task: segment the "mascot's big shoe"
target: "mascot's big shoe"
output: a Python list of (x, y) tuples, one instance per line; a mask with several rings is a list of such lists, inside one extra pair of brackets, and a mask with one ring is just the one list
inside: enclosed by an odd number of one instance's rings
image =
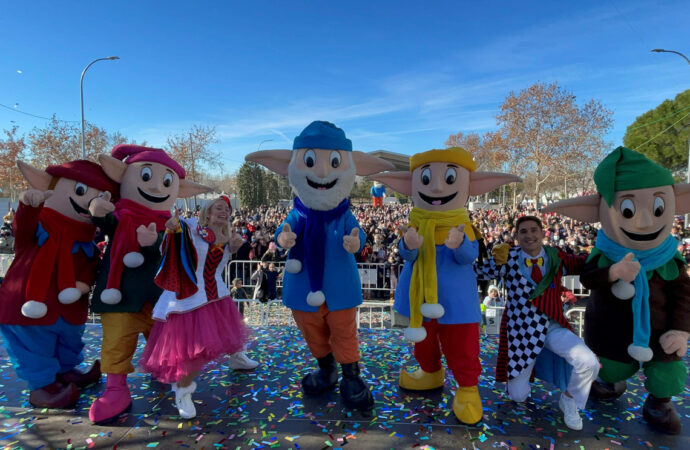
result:
[(71, 369), (70, 371), (63, 373), (57, 375), (57, 381), (67, 386), (69, 383), (73, 383), (78, 387), (85, 387), (98, 382), (101, 377), (100, 362), (98, 359), (93, 365), (89, 371), (84, 373), (79, 371), (76, 369)]
[(399, 386), (404, 389), (408, 390), (417, 391), (433, 390), (442, 387), (444, 383), (445, 375), (444, 367), (434, 372), (425, 372), (420, 368), (413, 372), (409, 372), (403, 369), (400, 374), (399, 381)]
[(56, 381), (40, 389), (31, 391), (29, 397), (29, 403), (35, 407), (46, 408), (55, 408), (62, 409), (67, 408), (75, 404), (79, 398), (80, 393), (76, 385), (72, 384), (68, 384), (64, 385)]
[(107, 374), (106, 389), (102, 396), (93, 403), (89, 411), (89, 418), (93, 424), (101, 424), (109, 422), (130, 408), (132, 401), (130, 392), (127, 385), (127, 374)]
[(338, 376), (336, 360), (331, 352), (326, 356), (318, 359), (319, 369), (308, 374), (302, 379), (302, 387), (306, 395), (319, 395), (322, 393), (333, 389), (337, 383)]
[(660, 432), (673, 435), (679, 434), (681, 430), (681, 424), (679, 416), (670, 398), (657, 398), (650, 394), (646, 398), (643, 408), (643, 417), (650, 427)]
[(453, 410), (455, 415), (458, 419), (461, 422), (468, 425), (474, 425), (481, 421), (483, 410), (480, 396), (479, 395), (477, 386), (472, 386), (468, 387), (458, 387), (453, 402)]
[(627, 390), (627, 384), (625, 380), (613, 383), (603, 382), (596, 380), (591, 384), (590, 397), (600, 400), (617, 399)]
[(352, 409), (356, 409), (365, 414), (372, 410), (374, 404), (373, 397), (366, 383), (360, 378), (359, 374), (360, 370), (358, 361), (353, 363), (341, 364), (342, 374), (342, 379), (340, 385), (340, 392), (346, 407)]

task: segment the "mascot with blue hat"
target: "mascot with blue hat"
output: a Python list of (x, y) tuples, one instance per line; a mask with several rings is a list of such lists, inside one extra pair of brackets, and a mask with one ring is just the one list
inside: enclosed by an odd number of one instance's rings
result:
[(254, 152), (246, 156), (246, 160), (258, 163), (279, 174), (287, 177), (295, 193), (294, 208), (276, 232), (276, 242), (289, 251), (283, 283), (283, 303), (292, 310), (294, 318), (313, 356), (317, 359), (319, 368), (302, 379), (303, 391), (309, 395), (319, 395), (334, 388), (338, 379), (337, 363), (341, 365), (342, 373), (340, 392), (346, 407), (368, 414), (373, 407), (373, 398), (366, 383), (360, 378), (359, 362), (360, 358), (356, 322), (356, 308), (362, 301), (361, 283), (354, 255), (363, 249), (366, 237), (350, 209), (348, 197), (354, 185), (356, 175), (369, 175), (393, 168), (392, 164), (364, 153), (352, 150), (352, 143), (341, 129), (329, 122), (315, 120), (294, 139), (293, 150), (270, 150)]

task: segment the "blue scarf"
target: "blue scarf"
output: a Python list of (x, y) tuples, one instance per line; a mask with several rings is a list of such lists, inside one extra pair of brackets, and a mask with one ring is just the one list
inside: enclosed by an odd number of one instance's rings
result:
[(349, 202), (347, 198), (333, 209), (326, 211), (313, 210), (305, 206), (299, 198), (295, 196), (294, 207), (300, 218), (294, 231), (298, 236), (302, 235), (302, 239), (297, 239), (295, 245), (290, 251), (289, 259), (296, 259), (303, 263), (306, 254), (306, 266), (308, 273), (311, 291), (315, 292), (322, 289), (325, 260), (325, 248), (327, 236), (327, 224), (341, 217), (349, 208)]
[(674, 258), (677, 250), (678, 241), (670, 235), (656, 248), (645, 250), (628, 249), (613, 241), (601, 229), (597, 234), (596, 247), (602, 251), (607, 258), (617, 263), (624, 258), (627, 253), (632, 252), (636, 260), (641, 264), (641, 268), (634, 280), (635, 294), (632, 300), (633, 322), (633, 345), (649, 348), (650, 330), (649, 285), (646, 273), (664, 265)]

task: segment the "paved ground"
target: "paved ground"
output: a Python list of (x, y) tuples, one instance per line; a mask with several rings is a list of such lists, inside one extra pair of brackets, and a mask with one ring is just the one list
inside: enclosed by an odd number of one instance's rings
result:
[[(684, 434), (674, 437), (659, 435), (649, 430), (640, 414), (645, 393), (639, 378), (631, 383), (629, 391), (618, 401), (610, 404), (589, 404), (583, 430), (577, 433), (566, 428), (557, 407), (558, 393), (540, 384), (534, 386), (532, 399), (525, 405), (517, 405), (501, 397), (502, 385), (494, 385), (492, 379), (497, 345), (495, 337), (482, 337), (483, 372), (479, 388), (484, 402), (484, 421), (477, 427), (466, 427), (458, 423), (450, 410), (455, 384), (449, 375), (443, 389), (425, 396), (401, 392), (396, 383), (401, 366), (410, 366), (409, 346), (400, 338), (401, 330), (364, 330), (361, 334), (363, 355), (366, 361), (365, 377), (372, 387), (376, 402), (376, 412), (370, 419), (343, 409), (337, 391), (317, 399), (303, 397), (299, 387), (300, 377), (314, 366), (296, 329), (289, 326), (255, 330), (250, 354), (263, 364), (253, 372), (237, 372), (229, 369), (224, 361), (211, 363), (200, 380), (195, 400), (199, 416), (193, 420), (180, 420), (169, 387), (151, 379), (147, 374), (133, 374), (129, 379), (134, 398), (133, 410), (109, 426), (93, 426), (88, 420), (88, 406), (104, 387), (102, 383), (84, 392), (75, 410), (66, 411), (33, 409), (27, 402), (28, 394), (25, 383), (16, 379), (4, 350), (0, 346), (0, 446), (7, 448), (108, 448), (131, 449), (153, 448), (238, 449), (274, 448), (323, 449), (345, 447), (354, 449), (423, 448), (449, 449), (470, 448), (573, 448), (577, 449), (634, 448), (690, 449), (690, 390), (675, 400), (684, 422)], [(100, 326), (93, 325), (87, 328), (87, 361), (99, 354)]]

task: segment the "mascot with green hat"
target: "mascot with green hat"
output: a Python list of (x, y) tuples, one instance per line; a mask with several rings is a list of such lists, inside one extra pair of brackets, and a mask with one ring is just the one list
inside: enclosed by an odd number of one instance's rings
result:
[(618, 398), (626, 389), (625, 380), (634, 375), (642, 365), (646, 376), (645, 387), (649, 393), (643, 406), (643, 416), (651, 428), (669, 434), (678, 434), (681, 430), (680, 418), (670, 399), (684, 390), (687, 370), (682, 360), (687, 351), (687, 341), (690, 334), (690, 279), (687, 274), (685, 261), (677, 251), (678, 241), (670, 234), (674, 215), (690, 212), (690, 184), (675, 184), (670, 172), (639, 153), (619, 146), (600, 163), (593, 176), (599, 194), (566, 200), (547, 206), (545, 212), (556, 212), (587, 222), (601, 222), (595, 247), (582, 270), (581, 279), (583, 285), (592, 290), (585, 316), (585, 342), (598, 355), (602, 366), (598, 379), (592, 386), (592, 396), (598, 398)]

